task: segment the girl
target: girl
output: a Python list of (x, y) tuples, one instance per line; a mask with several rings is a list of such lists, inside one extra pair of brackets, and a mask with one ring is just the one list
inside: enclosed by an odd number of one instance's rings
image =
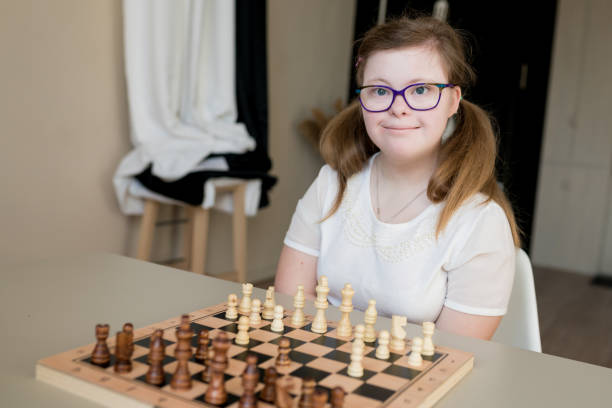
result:
[(278, 291), (293, 295), (298, 284), (304, 284), (306, 294), (314, 297), (317, 277), (326, 275), (330, 286), (329, 301), (338, 307), (344, 283), (350, 283), (355, 291), (353, 303), (357, 309), (366, 310), (369, 299), (374, 299), (380, 315), (404, 315), (411, 322), (435, 321), (441, 330), (490, 340), (505, 313), (513, 283), (516, 247), (520, 245), (518, 231), (510, 204), (498, 186), (495, 177), (496, 140), (490, 119), (482, 109), (462, 98), (462, 94), (476, 77), (466, 61), (462, 39), (448, 24), (429, 17), (415, 19), (399, 19), (373, 28), (366, 34), (359, 47), (356, 75), (359, 97), (329, 123), (322, 135), (321, 150), (326, 163), (297, 206), (281, 252), (275, 282)]

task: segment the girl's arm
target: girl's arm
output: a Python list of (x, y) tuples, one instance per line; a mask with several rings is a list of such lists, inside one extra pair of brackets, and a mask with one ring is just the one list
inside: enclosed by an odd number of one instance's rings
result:
[(443, 307), (441, 312), (437, 320), (436, 325), (439, 329), (460, 335), (478, 338), (486, 340), (490, 340), (498, 326), (503, 316), (486, 316), (469, 314), (457, 311), (447, 307)]
[(276, 291), (293, 296), (296, 292), (298, 284), (304, 285), (304, 293), (307, 298), (312, 298), (316, 297), (315, 289), (316, 283), (316, 271), (318, 258), (304, 253), (284, 245), (279, 260), (274, 284)]

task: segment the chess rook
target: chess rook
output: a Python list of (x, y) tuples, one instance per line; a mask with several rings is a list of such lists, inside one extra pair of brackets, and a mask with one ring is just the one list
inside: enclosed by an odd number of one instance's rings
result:
[(342, 296), (342, 302), (339, 308), (342, 313), (342, 317), (338, 324), (337, 328), (337, 332), (338, 336), (345, 337), (350, 337), (352, 334), (352, 326), (350, 320), (350, 313), (353, 311), (352, 298), (355, 292), (350, 283), (346, 283), (343, 288), (341, 292)]
[(98, 324), (95, 329), (96, 337), (97, 341), (91, 356), (91, 362), (96, 365), (103, 367), (107, 367), (110, 362), (110, 352), (107, 343), (107, 339), (109, 335), (109, 324)]
[(325, 312), (328, 307), (327, 297), (330, 290), (328, 286), (328, 282), (326, 276), (321, 276), (319, 282), (316, 288), (317, 297), (314, 303), (314, 305), (317, 310), (314, 318), (312, 322), (311, 327), (312, 332), (321, 334), (326, 333), (327, 329), (327, 322)]

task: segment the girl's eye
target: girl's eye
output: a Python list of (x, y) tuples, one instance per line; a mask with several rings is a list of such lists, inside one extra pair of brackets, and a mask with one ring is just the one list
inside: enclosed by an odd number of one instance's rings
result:
[(427, 86), (419, 86), (415, 88), (414, 93), (417, 95), (424, 95), (428, 91), (426, 87)]
[(374, 91), (375, 95), (378, 96), (384, 96), (386, 95), (388, 91), (384, 88), (375, 88)]

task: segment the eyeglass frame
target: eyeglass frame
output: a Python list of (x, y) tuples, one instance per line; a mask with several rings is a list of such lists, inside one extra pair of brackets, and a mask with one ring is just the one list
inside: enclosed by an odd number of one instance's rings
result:
[[(433, 83), (416, 83), (407, 86), (401, 90), (396, 90), (388, 86), (382, 85), (368, 85), (360, 87), (356, 89), (356, 94), (358, 94), (360, 103), (364, 110), (372, 113), (376, 113), (385, 112), (392, 108), (394, 102), (397, 95), (401, 95), (405, 102), (407, 106), (411, 109), (415, 111), (426, 111), (435, 109), (439, 104), (441, 97), (443, 89), (448, 88), (452, 88), (456, 86), (455, 84)], [(424, 85), (431, 85), (435, 86), (440, 90), (436, 104), (433, 107), (425, 109), (418, 109), (413, 107), (409, 104), (405, 95), (406, 90), (409, 88)], [(393, 92), (393, 96), (390, 104), (387, 109), (381, 110), (370, 110), (366, 108), (361, 98), (361, 91), (367, 88), (384, 88)]]

